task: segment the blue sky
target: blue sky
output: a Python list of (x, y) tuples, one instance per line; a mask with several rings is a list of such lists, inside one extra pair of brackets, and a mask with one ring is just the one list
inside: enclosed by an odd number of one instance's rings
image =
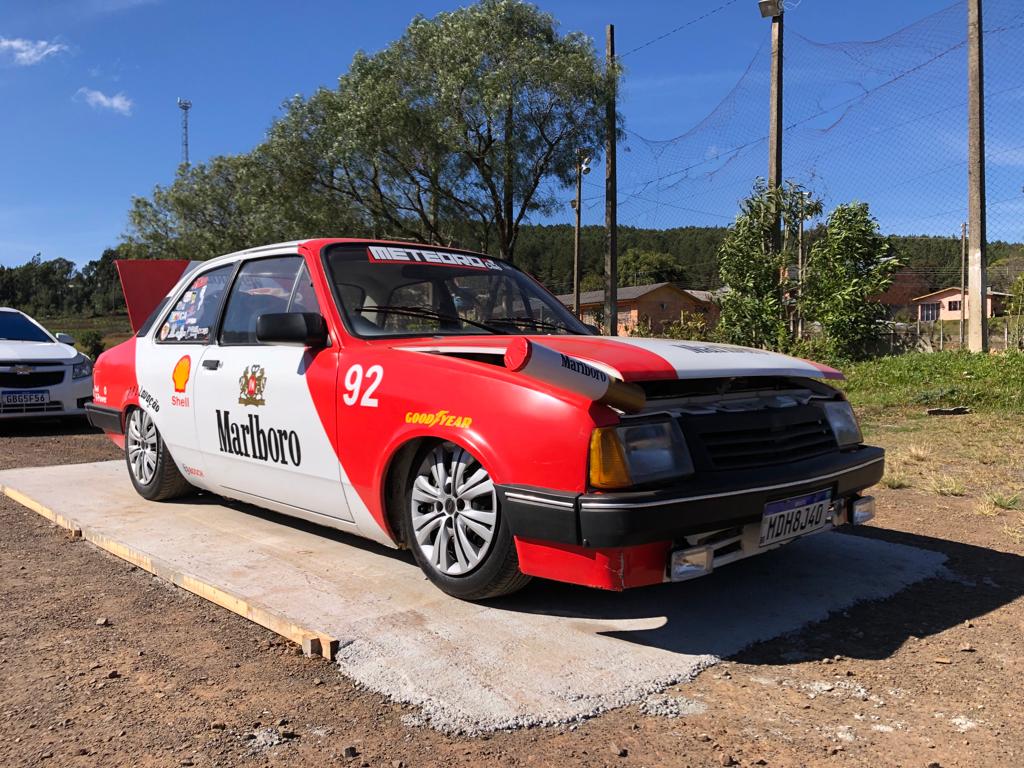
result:
[[(19, 264), (37, 252), (83, 263), (120, 239), (131, 198), (172, 180), (180, 156), (178, 95), (193, 100), (191, 151), (194, 163), (217, 154), (244, 152), (259, 141), (285, 98), (334, 83), (357, 49), (377, 50), (398, 36), (415, 13), (429, 15), (458, 6), (459, 2), (349, 2), (318, 0), (292, 3), (226, 0), (5, 0), (0, 7), (0, 96), (4, 105), (0, 127), (0, 265)], [(629, 129), (650, 138), (671, 138), (700, 120), (734, 85), (768, 35), (769, 24), (760, 18), (754, 0), (739, 0), (717, 14), (626, 57), (627, 74), (621, 106)], [(721, 4), (726, 0), (633, 0), (549, 0), (540, 4), (558, 18), (564, 30), (582, 30), (603, 44), (604, 24), (616, 23), (618, 51), (625, 52)], [(948, 4), (931, 0), (882, 1), (790, 0), (789, 29), (817, 40), (831, 41), (878, 38)]]

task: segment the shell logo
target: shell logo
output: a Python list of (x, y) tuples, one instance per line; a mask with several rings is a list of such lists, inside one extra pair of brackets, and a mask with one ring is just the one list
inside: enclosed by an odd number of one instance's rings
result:
[(191, 368), (191, 359), (189, 355), (185, 355), (179, 359), (174, 368), (172, 374), (172, 378), (175, 392), (180, 393), (184, 393), (190, 376)]

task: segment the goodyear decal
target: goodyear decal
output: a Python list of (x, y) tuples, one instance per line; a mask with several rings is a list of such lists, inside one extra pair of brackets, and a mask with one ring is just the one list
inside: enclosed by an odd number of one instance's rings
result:
[(461, 428), (468, 428), (472, 423), (472, 418), (465, 416), (457, 416), (452, 414), (446, 410), (441, 410), (434, 413), (407, 412), (405, 416), (405, 422), (411, 424), (417, 424), (425, 426), (437, 426)]

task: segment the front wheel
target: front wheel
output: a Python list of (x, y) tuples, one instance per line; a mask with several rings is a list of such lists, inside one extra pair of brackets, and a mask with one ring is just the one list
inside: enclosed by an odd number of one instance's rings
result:
[(148, 500), (159, 501), (175, 498), (186, 494), (191, 490), (191, 486), (180, 473), (149, 413), (139, 408), (134, 408), (128, 413), (125, 432), (125, 457), (132, 483), (139, 494)]
[(426, 447), (414, 462), (405, 497), (405, 525), (407, 542), (418, 564), (432, 582), (449, 595), (466, 600), (482, 600), (512, 593), (525, 586), (531, 578), (521, 573), (512, 536), (500, 510), (493, 482), (486, 470), (472, 454), (454, 443), (446, 442)]

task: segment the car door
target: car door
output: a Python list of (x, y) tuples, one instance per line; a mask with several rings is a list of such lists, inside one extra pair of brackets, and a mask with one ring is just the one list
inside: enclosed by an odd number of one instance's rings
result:
[(205, 467), (196, 432), (195, 396), (196, 369), (212, 337), (219, 313), (236, 266), (234, 262), (199, 272), (187, 285), (181, 293), (171, 299), (169, 311), (157, 320), (158, 325), (151, 334), (136, 339), (136, 370), (139, 405), (151, 415), (162, 437), (183, 474), (198, 485), (205, 485)]
[(308, 377), (320, 377), (328, 386), (313, 388), (317, 391), (332, 391), (337, 377), (337, 347), (315, 350), (296, 345), (259, 343), (255, 335), (259, 314), (320, 311), (308, 272), (301, 255), (285, 255), (250, 259), (241, 264), (229, 293), (216, 342), (206, 349), (197, 372), (196, 399), (197, 431), (209, 474), (226, 495), (258, 502), (270, 502), (285, 511), (311, 512), (350, 522), (351, 518), (340, 480), (339, 462), (329, 437), (336, 428), (336, 402), (314, 402)]

